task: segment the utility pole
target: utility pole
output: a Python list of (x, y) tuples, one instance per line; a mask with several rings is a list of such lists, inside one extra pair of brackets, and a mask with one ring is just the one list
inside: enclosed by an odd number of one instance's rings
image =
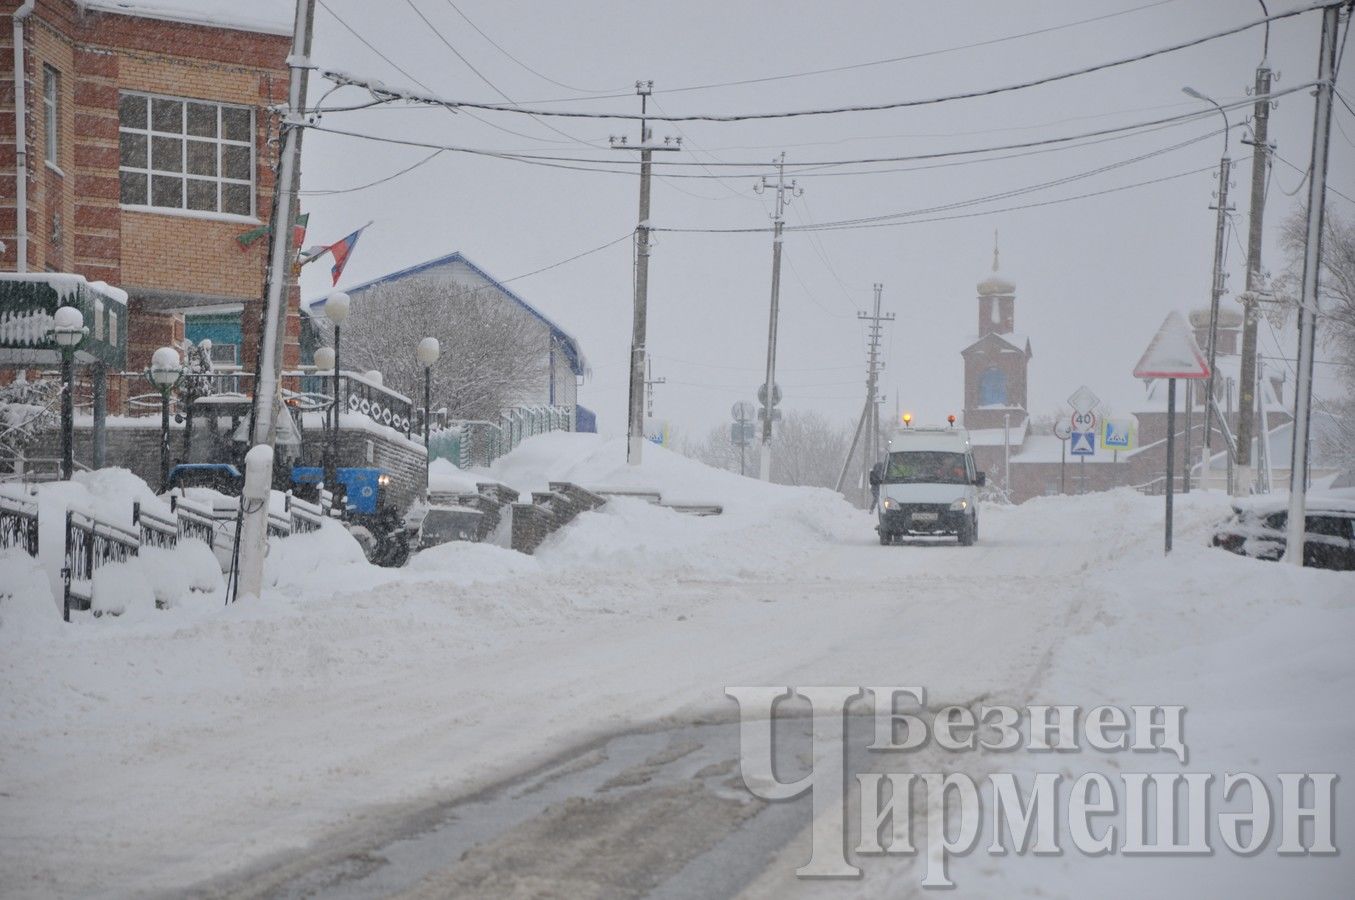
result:
[(1246, 494), (1252, 486), (1251, 458), (1254, 423), (1258, 313), (1256, 293), (1264, 287), (1261, 273), (1262, 233), (1270, 148), (1268, 144), (1268, 123), (1270, 108), (1271, 71), (1263, 60), (1255, 75), (1252, 147), (1253, 151), (1246, 279), (1242, 300), (1244, 313), (1239, 382), (1238, 424), (1236, 437), (1237, 461), (1233, 491), (1238, 496)]
[(882, 322), (893, 321), (895, 317), (893, 313), (881, 314), (882, 283), (874, 283), (874, 306), (872, 315), (859, 310), (857, 319), (871, 323), (868, 326), (867, 389), (865, 413), (866, 418), (865, 433), (867, 442), (863, 451), (863, 469), (868, 484), (869, 473), (878, 456), (880, 444), (879, 405), (877, 388), (880, 365), (879, 350), (882, 333)]
[(766, 365), (765, 389), (767, 399), (763, 406), (762, 439), (760, 458), (760, 479), (769, 482), (771, 478), (771, 456), (772, 416), (775, 403), (775, 369), (779, 306), (779, 290), (785, 204), (792, 198), (803, 195), (803, 189), (799, 188), (793, 179), (788, 185), (784, 178), (784, 167), (785, 155), (784, 150), (774, 162), (777, 167), (777, 180), (772, 183), (764, 176), (754, 189), (757, 194), (774, 187), (776, 194), (775, 210), (773, 215), (774, 235), (768, 342)]
[(1329, 6), (1323, 10), (1310, 171), (1303, 268), (1298, 317), (1299, 339), (1296, 368), (1295, 411), (1291, 457), (1290, 494), (1287, 522), (1285, 561), (1302, 567), (1305, 554), (1306, 494), (1309, 469), (1309, 438), (1316, 325), (1316, 318), (1320, 308), (1319, 279), (1321, 269), (1325, 199), (1338, 30), (1341, 6)]
[(638, 466), (641, 462), (644, 440), (644, 387), (646, 351), (648, 268), (650, 249), (650, 188), (652, 151), (675, 151), (680, 149), (681, 139), (665, 138), (662, 144), (655, 145), (645, 117), (648, 97), (652, 92), (653, 80), (636, 82), (636, 92), (641, 98), (641, 133), (638, 145), (630, 145), (625, 136), (610, 138), (612, 149), (641, 151), (639, 210), (636, 234), (633, 323), (629, 378), (627, 463)]
[(644, 382), (646, 393), (646, 415), (650, 418), (654, 418), (653, 391), (654, 385), (666, 384), (666, 378), (652, 378), (651, 359), (646, 354), (646, 372)]
[[(293, 231), (290, 225), (297, 190), (301, 134), (313, 24), (315, 0), (296, 0), (292, 46), (288, 61), (290, 68), (288, 107), (281, 124), (282, 142), (278, 176), (272, 214), (272, 239), (268, 269), (264, 331), (259, 349), (259, 374), (256, 380), (250, 458), (271, 461), (271, 450), (275, 437), (275, 416), (279, 402), (279, 379), (282, 359), (278, 350), (289, 279), (292, 275), (290, 239)], [(238, 593), (258, 597), (262, 590), (264, 557), (267, 549), (268, 481), (264, 481), (262, 499), (241, 496), (241, 514), (236, 541), (239, 548)], [(260, 447), (268, 447), (268, 453), (254, 453)]]
[[(1213, 404), (1209, 401), (1214, 395), (1216, 373), (1217, 341), (1217, 331), (1220, 302), (1225, 289), (1226, 276), (1223, 267), (1228, 213), (1232, 210), (1228, 207), (1228, 192), (1231, 173), (1231, 163), (1225, 145), (1225, 153), (1220, 162), (1217, 203), (1213, 208), (1217, 210), (1216, 227), (1207, 349), (1209, 374), (1206, 382), (1204, 444), (1202, 452), (1201, 484), (1206, 490), (1212, 451), (1212, 424)], [(1188, 393), (1187, 408), (1191, 408), (1191, 398)]]

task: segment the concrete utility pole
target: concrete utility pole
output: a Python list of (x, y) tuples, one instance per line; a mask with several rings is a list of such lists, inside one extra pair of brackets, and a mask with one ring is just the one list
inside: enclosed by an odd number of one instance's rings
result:
[(753, 188), (757, 194), (774, 187), (776, 194), (775, 211), (773, 215), (774, 236), (768, 342), (765, 385), (767, 399), (762, 408), (762, 443), (760, 457), (760, 479), (769, 482), (771, 478), (771, 455), (772, 415), (775, 404), (775, 369), (779, 306), (779, 292), (784, 216), (784, 209), (789, 199), (803, 194), (803, 189), (799, 188), (793, 179), (788, 185), (784, 178), (784, 165), (785, 155), (784, 150), (774, 162), (777, 166), (777, 180), (773, 183), (764, 178)]
[[(286, 289), (292, 273), (290, 240), (293, 230), (290, 225), (298, 181), (300, 144), (313, 22), (314, 0), (297, 0), (292, 45), (288, 63), (291, 67), (287, 110), (282, 122), (282, 146), (272, 218), (272, 239), (269, 262), (264, 330), (260, 346), (259, 374), (255, 387), (252, 441), (255, 450), (261, 446), (269, 447), (267, 454), (250, 452), (251, 459), (271, 462), (276, 410), (279, 404), (279, 379), (282, 360), (279, 350), (281, 326), (285, 312)], [(266, 483), (261, 501), (247, 492), (241, 498), (242, 512), (239, 536), (239, 569), (236, 591), (246, 597), (261, 595), (264, 559), (267, 548), (268, 491)]]
[(1244, 313), (1239, 384), (1239, 409), (1236, 439), (1237, 451), (1237, 466), (1233, 488), (1235, 495), (1245, 495), (1252, 487), (1251, 452), (1254, 424), (1258, 311), (1255, 293), (1264, 287), (1261, 274), (1262, 232), (1270, 148), (1268, 144), (1268, 123), (1270, 104), (1271, 71), (1263, 61), (1256, 71), (1252, 146), (1253, 150), (1246, 281), (1242, 298)]
[(648, 271), (650, 248), (650, 188), (652, 151), (675, 151), (680, 149), (681, 138), (666, 137), (662, 144), (654, 145), (651, 131), (644, 116), (647, 111), (647, 98), (652, 92), (653, 80), (636, 82), (636, 93), (640, 96), (642, 110), (640, 142), (631, 146), (625, 136), (610, 138), (612, 148), (620, 150), (639, 150), (641, 163), (638, 223), (636, 229), (636, 245), (633, 322), (629, 380), (627, 463), (633, 465), (641, 464), (644, 440), (644, 390), (646, 351)]
[(882, 322), (893, 321), (895, 317), (893, 313), (881, 314), (882, 283), (874, 283), (874, 306), (872, 315), (859, 310), (857, 319), (869, 322), (868, 328), (867, 389), (865, 413), (866, 421), (864, 429), (867, 442), (863, 451), (863, 470), (868, 484), (870, 469), (877, 460), (880, 447), (879, 403), (877, 390), (879, 370), (881, 366), (879, 359), (879, 349), (882, 332)]
[(1316, 318), (1320, 308), (1319, 279), (1321, 269), (1325, 199), (1338, 30), (1341, 6), (1329, 6), (1323, 10), (1310, 171), (1303, 269), (1298, 317), (1299, 341), (1296, 368), (1295, 406), (1285, 560), (1296, 566), (1303, 566), (1306, 529), (1306, 494), (1309, 469), (1309, 437), (1316, 326)]
[(646, 372), (644, 382), (646, 393), (646, 415), (652, 419), (654, 416), (654, 411), (653, 398), (654, 394), (653, 389), (655, 385), (661, 385), (666, 383), (666, 378), (661, 377), (657, 378), (652, 377), (651, 360), (646, 354)]
[[(1205, 417), (1201, 472), (1201, 484), (1206, 490), (1212, 444), (1212, 405), (1209, 398), (1214, 397), (1217, 332), (1220, 299), (1225, 290), (1226, 276), (1223, 270), (1227, 220), (1228, 213), (1232, 211), (1228, 204), (1228, 192), (1231, 173), (1231, 160), (1228, 153), (1230, 125), (1226, 112), (1214, 99), (1186, 85), (1182, 90), (1186, 95), (1212, 104), (1224, 120), (1224, 144), (1218, 178), (1217, 205), (1210, 208), (1217, 211), (1211, 286), (1210, 312), (1207, 336), (1207, 352), (1209, 371), (1204, 396)], [(1185, 492), (1190, 490), (1190, 434), (1193, 421), (1193, 383), (1188, 383), (1186, 398), (1185, 469), (1186, 473)]]

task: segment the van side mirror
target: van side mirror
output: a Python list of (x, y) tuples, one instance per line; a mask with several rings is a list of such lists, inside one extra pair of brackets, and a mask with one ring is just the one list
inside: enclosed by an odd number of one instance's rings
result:
[(986, 485), (986, 474), (981, 471), (976, 474), (974, 482), (975, 485), (981, 487)]

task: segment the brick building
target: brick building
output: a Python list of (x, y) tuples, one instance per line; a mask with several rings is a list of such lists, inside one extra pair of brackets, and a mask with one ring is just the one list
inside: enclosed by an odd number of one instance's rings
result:
[[(257, 23), (221, 23), (187, 12), (151, 11), (106, 0), (0, 0), (7, 27), (17, 16), (20, 28), (0, 27), (0, 240), (7, 245), (0, 262), (2, 271), (70, 272), (123, 289), (128, 295), (127, 371), (142, 372), (155, 348), (179, 340), (198, 323), (209, 323), (239, 337), (213, 347), (217, 361), (251, 366), (258, 341), (267, 240), (242, 251), (235, 238), (269, 219), (273, 194), (277, 121), (269, 107), (286, 100), (290, 28)], [(22, 33), (24, 190), (19, 190), (20, 143), (17, 139), (14, 33)], [(285, 334), (284, 366), (298, 363), (298, 300), (293, 287)], [(122, 380), (112, 378), (109, 408), (117, 412)]]

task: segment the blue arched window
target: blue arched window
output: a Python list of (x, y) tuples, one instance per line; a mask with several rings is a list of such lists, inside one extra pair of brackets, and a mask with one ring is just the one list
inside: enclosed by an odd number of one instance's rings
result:
[(981, 374), (979, 384), (979, 406), (1007, 406), (1007, 383), (1006, 374), (1000, 369), (996, 367), (990, 367)]

